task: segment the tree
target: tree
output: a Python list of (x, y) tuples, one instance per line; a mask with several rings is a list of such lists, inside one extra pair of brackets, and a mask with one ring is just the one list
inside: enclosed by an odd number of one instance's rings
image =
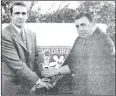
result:
[[(32, 9), (35, 5), (36, 3), (37, 5), (38, 1), (27, 1), (30, 3), (29, 10), (29, 16), (27, 20), (27, 22), (39, 22), (38, 17), (39, 14), (37, 14), (39, 13), (32, 10)], [(39, 8), (38, 11), (40, 10)]]
[(2, 18), (1, 22), (4, 23), (9, 23), (10, 21), (10, 9), (9, 11), (10, 7), (14, 1), (1, 1), (2, 13)]
[[(26, 1), (30, 3), (29, 10), (29, 16), (27, 22), (42, 22), (40, 23), (44, 22), (49, 23), (55, 22), (53, 23), (63, 23), (61, 22), (68, 23), (72, 23), (74, 22), (74, 18), (77, 13), (82, 11), (87, 12), (91, 12), (93, 16), (95, 21), (98, 23), (106, 23), (108, 26), (108, 34), (111, 34), (115, 32), (115, 2), (113, 1), (76, 1), (80, 3), (80, 6), (75, 10), (68, 8), (69, 4), (69, 3), (62, 8), (61, 9), (62, 4), (66, 1), (62, 1), (57, 10), (52, 12), (53, 13), (40, 14), (41, 8), (39, 8), (39, 6), (37, 11), (32, 10), (35, 5), (38, 4), (39, 1)], [(16, 1), (3, 1), (1, 2), (2, 8), (2, 23), (6, 23), (10, 22), (10, 14), (9, 9), (12, 3)], [(53, 3), (49, 9), (50, 10), (54, 7)]]
[(98, 22), (106, 23), (108, 26), (108, 30), (107, 31), (109, 35), (113, 33), (114, 31), (115, 33), (115, 5), (114, 7), (113, 3), (104, 2), (106, 3), (104, 5), (98, 13), (99, 16), (100, 14), (100, 18), (97, 19)]

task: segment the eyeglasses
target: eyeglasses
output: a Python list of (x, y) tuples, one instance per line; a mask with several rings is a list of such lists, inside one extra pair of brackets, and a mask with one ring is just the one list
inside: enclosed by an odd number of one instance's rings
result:
[(16, 12), (13, 14), (17, 15), (21, 15), (19, 14), (25, 15), (28, 13), (24, 12)]

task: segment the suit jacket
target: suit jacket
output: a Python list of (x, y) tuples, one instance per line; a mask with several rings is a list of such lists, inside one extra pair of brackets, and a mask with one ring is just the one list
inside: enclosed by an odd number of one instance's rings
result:
[(73, 88), (73, 93), (77, 95), (77, 94), (82, 95), (103, 95), (114, 95), (115, 93), (115, 68), (114, 51), (114, 44), (110, 37), (102, 32), (101, 32), (99, 28), (97, 28), (91, 37), (87, 39), (85, 39), (78, 37), (75, 42), (71, 50), (69, 55), (65, 61), (64, 64), (68, 64), (68, 65), (71, 70), (73, 74), (72, 78)]
[[(2, 80), (2, 84), (6, 81), (12, 83), (14, 87), (15, 85), (19, 86), (20, 84), (20, 87), (18, 87), (18, 92), (21, 88), (21, 90), (27, 90), (29, 87), (29, 89), (36, 83), (39, 78), (34, 71), (36, 71), (36, 67), (38, 71), (37, 65), (38, 61), (38, 52), (36, 42), (36, 37), (35, 33), (34, 33), (27, 29), (25, 29), (27, 44), (28, 45), (25, 45), (21, 38), (19, 34), (16, 30), (12, 25), (13, 24), (9, 24), (2, 32), (2, 36), (1, 41), (2, 39), (2, 74), (3, 78)], [(7, 89), (4, 89), (9, 87), (8, 83), (6, 86), (2, 85), (3, 87), (4, 88), (3, 92)], [(9, 94), (8, 91), (7, 93)]]

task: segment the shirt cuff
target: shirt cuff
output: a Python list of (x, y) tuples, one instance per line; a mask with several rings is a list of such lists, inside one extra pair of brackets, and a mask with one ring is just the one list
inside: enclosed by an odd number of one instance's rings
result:
[(39, 79), (36, 83), (37, 86), (41, 81), (41, 79)]

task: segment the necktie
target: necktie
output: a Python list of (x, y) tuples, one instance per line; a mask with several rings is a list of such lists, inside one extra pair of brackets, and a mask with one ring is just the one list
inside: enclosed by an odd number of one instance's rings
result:
[(20, 35), (23, 41), (24, 41), (24, 35), (23, 30), (21, 30)]
[(24, 33), (25, 35), (24, 30), (21, 30), (20, 35), (22, 39), (26, 46), (26, 39)]

